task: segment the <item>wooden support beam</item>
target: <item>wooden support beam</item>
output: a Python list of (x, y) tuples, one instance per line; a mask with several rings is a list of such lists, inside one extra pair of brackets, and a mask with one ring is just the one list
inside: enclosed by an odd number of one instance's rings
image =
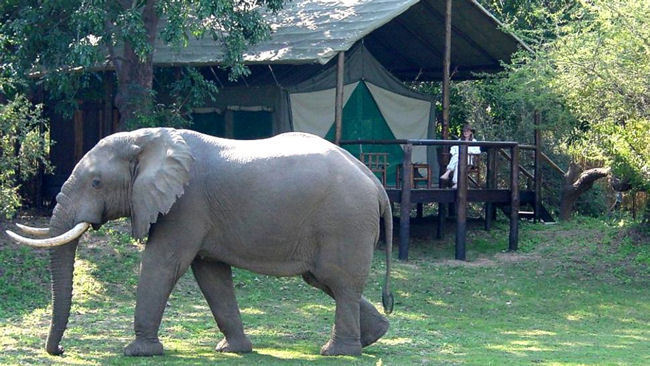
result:
[(534, 113), (534, 123), (535, 127), (534, 134), (534, 142), (536, 148), (534, 152), (534, 185), (535, 189), (534, 212), (534, 221), (536, 224), (539, 220), (541, 207), (542, 191), (542, 182), (541, 159), (540, 155), (542, 147), (542, 143), (540, 127), (540, 120), (541, 118), (540, 113), (537, 109)]
[[(450, 73), (451, 51), (451, 22), (452, 0), (446, 0), (445, 17), (445, 35), (443, 65), (443, 69), (442, 92), (443, 96), (442, 105), (442, 137), (445, 141), (449, 139), (450, 105)], [(448, 147), (444, 147), (442, 155), (442, 163), (447, 165), (449, 157)]]
[(438, 219), (437, 224), (436, 239), (443, 239), (444, 237), (444, 233), (445, 213), (445, 209), (446, 203), (444, 203), (440, 201), (438, 201)]
[(412, 173), (412, 145), (408, 144), (404, 146), (404, 153), (402, 165), (402, 187), (400, 205), (400, 237), (398, 258), (401, 260), (408, 260), (408, 253), (410, 230), (411, 193)]
[(344, 83), (344, 66), (345, 56), (344, 52), (338, 52), (337, 67), (336, 87), (335, 106), (335, 144), (340, 145), (342, 134), (342, 119), (343, 105)]
[(467, 145), (461, 145), (459, 148), (457, 183), (456, 196), (456, 236), (455, 259), (460, 260), (466, 260), (466, 250), (465, 246), (466, 242), (466, 238), (467, 200), (468, 181), (467, 176)]
[(510, 180), (510, 189), (511, 195), (510, 208), (511, 206), (510, 215), (509, 249), (509, 251), (516, 251), (518, 247), (518, 232), (519, 210), (520, 204), (518, 171), (519, 161), (519, 151), (518, 146), (511, 147), (511, 156), (510, 169), (511, 173)]
[(73, 117), (74, 139), (74, 158), (75, 164), (80, 161), (84, 154), (84, 123), (83, 119), (84, 115), (83, 111), (80, 105), (80, 109), (74, 111)]

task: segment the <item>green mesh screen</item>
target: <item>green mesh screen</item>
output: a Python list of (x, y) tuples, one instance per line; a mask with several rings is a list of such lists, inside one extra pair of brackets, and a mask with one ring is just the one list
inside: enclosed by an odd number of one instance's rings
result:
[[(394, 140), (395, 137), (380, 112), (370, 92), (364, 82), (360, 82), (344, 107), (342, 119), (342, 140), (368, 139), (381, 140)], [(389, 165), (387, 171), (387, 185), (394, 185), (397, 166), (401, 164), (403, 157), (403, 151), (399, 145), (344, 145), (343, 147), (358, 158), (361, 152), (384, 152), (388, 153)], [(335, 127), (334, 122), (325, 137), (330, 141), (334, 141)]]
[(219, 137), (225, 137), (225, 123), (223, 114), (213, 113), (201, 113), (199, 114), (192, 114), (192, 124), (190, 127), (192, 130), (206, 134)]
[(273, 132), (272, 123), (272, 113), (265, 111), (235, 111), (233, 117), (234, 121), (233, 126), (233, 138), (244, 140), (266, 138), (271, 137)]
[(209, 113), (193, 114), (191, 129), (196, 131), (214, 136), (238, 139), (253, 139), (266, 138), (271, 136), (273, 132), (272, 123), (272, 113), (265, 111), (233, 111), (233, 127), (232, 136), (226, 132), (225, 119), (223, 114), (213, 113)]

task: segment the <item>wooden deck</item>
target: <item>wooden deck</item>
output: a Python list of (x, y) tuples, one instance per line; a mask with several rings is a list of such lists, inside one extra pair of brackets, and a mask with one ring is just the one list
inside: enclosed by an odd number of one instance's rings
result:
[[(437, 235), (441, 238), (445, 217), (444, 207), (450, 204), (454, 204), (456, 216), (456, 230), (455, 259), (465, 260), (467, 206), (469, 202), (485, 202), (485, 213), (492, 213), (498, 205), (508, 207), (510, 225), (508, 250), (515, 251), (518, 247), (518, 232), (519, 210), (521, 203), (532, 204), (535, 208), (539, 207), (540, 197), (541, 177), (539, 167), (539, 149), (535, 146), (525, 145), (520, 147), (534, 150), (536, 166), (533, 178), (535, 189), (531, 191), (519, 191), (519, 176), (523, 169), (519, 164), (520, 143), (514, 142), (477, 142), (442, 140), (412, 140), (387, 140), (341, 141), (341, 145), (352, 144), (372, 144), (377, 145), (400, 144), (404, 152), (404, 157), (400, 168), (402, 173), (397, 187), (385, 187), (391, 202), (400, 204), (399, 260), (407, 260), (410, 237), (410, 213), (415, 204), (438, 203), (438, 222)], [(417, 146), (459, 146), (458, 180), (456, 188), (427, 188), (413, 187), (412, 175), (414, 171), (412, 160), (412, 147)], [(480, 146), (482, 151), (487, 152), (487, 172), (484, 185), (476, 189), (469, 187), (467, 173), (467, 146)], [(497, 154), (508, 150), (509, 176), (507, 180), (507, 187), (497, 187)], [(485, 214), (486, 230), (490, 227), (493, 214)], [(536, 219), (538, 210), (534, 209)], [(427, 187), (432, 185), (430, 181)]]

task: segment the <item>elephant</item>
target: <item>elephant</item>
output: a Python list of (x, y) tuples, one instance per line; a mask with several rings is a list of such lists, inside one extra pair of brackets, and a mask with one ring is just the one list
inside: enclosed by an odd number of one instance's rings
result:
[(78, 162), (57, 197), (48, 228), (19, 227), (29, 234), (48, 237), (33, 238), (6, 231), (15, 241), (26, 245), (49, 248), (52, 283), (52, 317), (45, 348), (53, 356), (65, 352), (60, 343), (70, 315), (74, 260), (79, 238), (91, 225), (96, 230), (107, 221), (130, 216), (132, 236), (141, 239), (147, 238), (141, 257), (134, 315), (135, 339), (123, 349), (126, 356), (147, 356), (164, 354), (158, 333), (167, 300), (176, 282), (190, 266), (223, 337), (216, 345), (216, 351), (244, 353), (252, 351), (252, 343), (244, 331), (232, 279), (232, 266), (263, 274), (277, 276), (300, 276), (310, 285), (321, 290), (335, 300), (335, 319), (330, 338), (321, 349), (321, 355), (360, 355), (362, 348), (375, 342), (387, 332), (390, 323), (362, 294), (370, 269), (372, 257), (380, 235), (380, 226), (384, 226), (386, 266), (381, 302), (387, 315), (393, 310), (393, 296), (389, 289), (392, 239), (392, 213), (387, 193), (375, 175), (347, 151), (319, 137), (305, 133), (291, 132), (260, 140), (234, 140), (205, 135), (191, 130), (167, 128), (145, 128), (129, 132), (119, 132), (102, 139)]

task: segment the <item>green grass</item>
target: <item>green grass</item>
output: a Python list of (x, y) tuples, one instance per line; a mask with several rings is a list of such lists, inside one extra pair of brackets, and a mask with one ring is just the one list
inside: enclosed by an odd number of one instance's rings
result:
[[(190, 272), (176, 286), (166, 310), (160, 334), (166, 355), (153, 358), (123, 358), (121, 349), (132, 340), (133, 310), (141, 245), (129, 239), (125, 222), (116, 223), (82, 238), (75, 270), (75, 285), (72, 314), (62, 344), (67, 349), (63, 357), (48, 356), (43, 347), (49, 323), (50, 297), (46, 251), (17, 247), (4, 237), (0, 238), (0, 364), (140, 365), (153, 364), (329, 364), (388, 365), (428, 364), (508, 365), (650, 365), (650, 234), (647, 228), (625, 221), (610, 222), (579, 217), (571, 223), (548, 226), (521, 222), (519, 252), (507, 254), (507, 222), (499, 222), (490, 233), (473, 226), (468, 233), (468, 262), (453, 261), (453, 234), (441, 241), (431, 240), (427, 230), (410, 244), (410, 262), (395, 261), (392, 279), (396, 302), (389, 333), (375, 345), (365, 348), (362, 357), (319, 357), (320, 346), (327, 340), (333, 319), (334, 301), (296, 278), (273, 278), (235, 269), (234, 280), (246, 330), (254, 344), (254, 353), (242, 355), (216, 353), (212, 350), (221, 336)], [(365, 296), (380, 308), (381, 279), (384, 269), (382, 251), (377, 251)]]

